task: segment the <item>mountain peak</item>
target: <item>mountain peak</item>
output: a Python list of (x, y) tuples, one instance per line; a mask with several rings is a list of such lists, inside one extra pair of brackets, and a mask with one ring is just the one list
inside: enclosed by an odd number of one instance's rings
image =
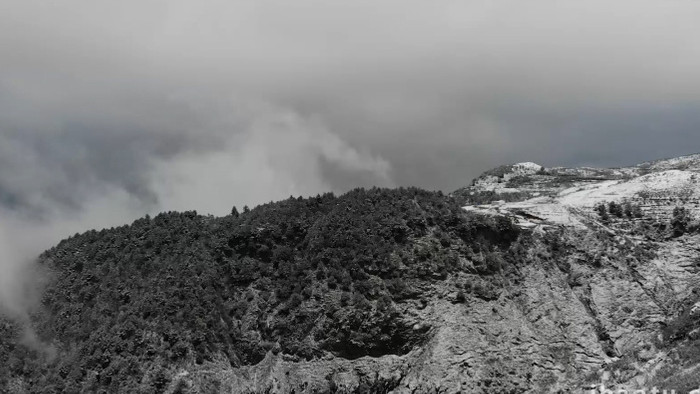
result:
[(521, 163), (500, 167), (486, 172), (475, 180), (471, 186), (455, 191), (454, 196), (470, 211), (493, 214), (498, 213), (510, 216), (523, 227), (533, 227), (532, 216), (540, 218), (537, 224), (542, 226), (561, 225), (583, 228), (597, 217), (597, 206), (610, 203), (631, 204), (639, 207), (640, 211), (656, 218), (669, 217), (676, 206), (683, 205), (692, 213), (700, 209), (700, 154), (643, 163), (632, 167), (614, 168), (567, 168), (563, 167), (545, 168), (533, 163)]
[(533, 173), (538, 171), (542, 169), (544, 167), (534, 162), (520, 162), (512, 165), (515, 168), (519, 168), (525, 170), (529, 170), (533, 172)]
[(529, 161), (491, 169), (451, 197), (414, 188), (355, 190), (337, 197), (330, 193), (306, 199), (291, 198), (220, 218), (173, 212), (140, 219), (131, 225), (73, 236), (43, 254), (39, 264), (52, 272), (41, 297), (42, 307), (27, 320), (40, 340), (49, 344), (56, 358), (32, 353), (25, 347), (26, 327), (0, 318), (0, 361), (0, 391), (9, 386), (11, 392), (219, 392), (242, 393), (296, 392), (413, 392), (528, 393), (587, 392), (603, 383), (609, 388), (663, 387), (685, 392), (700, 386), (700, 328), (698, 271), (700, 227), (694, 218), (700, 204), (698, 155), (622, 168), (545, 168)]

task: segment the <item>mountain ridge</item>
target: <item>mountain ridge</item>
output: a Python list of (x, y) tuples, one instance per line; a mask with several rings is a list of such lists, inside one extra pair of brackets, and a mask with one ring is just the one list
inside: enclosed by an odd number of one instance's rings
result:
[(220, 218), (202, 216), (193, 211), (142, 218), (127, 226), (75, 235), (42, 254), (38, 264), (52, 274), (39, 307), (31, 313), (31, 327), (40, 339), (55, 348), (56, 358), (49, 358), (22, 343), (23, 326), (11, 321), (0, 322), (0, 357), (9, 361), (0, 368), (0, 385), (6, 392), (221, 392), (244, 393), (335, 392), (453, 393), (588, 392), (601, 386), (623, 388), (657, 387), (687, 391), (700, 385), (700, 359), (694, 349), (700, 349), (700, 251), (696, 220), (700, 154), (615, 169), (544, 167), (528, 162), (494, 168), (450, 196), (414, 188), (355, 190), (341, 196), (327, 194), (305, 199), (292, 198)]

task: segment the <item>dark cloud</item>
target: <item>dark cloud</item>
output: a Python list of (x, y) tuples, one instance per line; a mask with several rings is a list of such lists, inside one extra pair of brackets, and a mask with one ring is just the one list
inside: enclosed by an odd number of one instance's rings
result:
[[(392, 168), (392, 183), (452, 190), (484, 170), (505, 161), (530, 160), (559, 165), (626, 163), (649, 158), (659, 147), (654, 136), (637, 122), (622, 120), (653, 112), (668, 120), (675, 106), (697, 109), (700, 59), (694, 14), (700, 7), (692, 3), (620, 2), (614, 5), (599, 1), (563, 4), (552, 0), (526, 4), (513, 1), (482, 2), (445, 1), (439, 5), (410, 1), (328, 3), (324, 1), (306, 0), (292, 4), (277, 1), (188, 3), (153, 1), (139, 6), (94, 4), (78, 0), (54, 4), (7, 2), (2, 7), (3, 70), (0, 74), (1, 127), (50, 141), (43, 144), (33, 143), (52, 167), (59, 169), (67, 185), (86, 179), (113, 184), (153, 204), (158, 199), (151, 184), (153, 160), (171, 160), (193, 149), (203, 155), (219, 151), (253, 119), (231, 121), (243, 108), (264, 103), (307, 119), (319, 119), (331, 132), (354, 149), (384, 158)], [(322, 172), (323, 184), (342, 189), (372, 181), (360, 173), (338, 173), (332, 166)], [(697, 139), (676, 146), (669, 143), (686, 137), (673, 121), (662, 128), (668, 154), (685, 153)], [(65, 203), (80, 200), (56, 185), (46, 193)], [(641, 148), (620, 150), (620, 145), (641, 143)], [(596, 148), (605, 141), (616, 149)]]
[(0, 213), (5, 245), (20, 245), (31, 233), (35, 246), (7, 252), (0, 259), (13, 261), (74, 231), (123, 223), (148, 212), (171, 209), (193, 209), (223, 215), (234, 205), (251, 205), (288, 196), (374, 185), (413, 185), (450, 191), (463, 186), (482, 171), (507, 162), (534, 161), (547, 165), (622, 165), (699, 150), (700, 28), (697, 19), (700, 3), (639, 1), (536, 2), (447, 0), (440, 3), (408, 0), (330, 2), (325, 0), (208, 2), (160, 1), (106, 3), (83, 0), (55, 2), (3, 1), (0, 6)]

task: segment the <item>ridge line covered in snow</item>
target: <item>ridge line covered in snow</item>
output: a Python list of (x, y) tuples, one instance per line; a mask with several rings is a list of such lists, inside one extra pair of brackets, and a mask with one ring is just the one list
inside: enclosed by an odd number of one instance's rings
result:
[[(692, 212), (700, 210), (700, 176), (693, 170), (665, 169), (626, 178), (597, 180), (583, 177), (570, 179), (556, 175), (539, 175), (542, 167), (534, 163), (525, 162), (513, 165), (512, 170), (496, 182), (490, 177), (474, 184), (471, 188), (473, 194), (482, 191), (495, 193), (496, 199), (500, 193), (521, 193), (524, 197), (518, 201), (493, 201), (486, 204), (464, 206), (464, 210), (494, 215), (506, 214), (514, 218), (520, 227), (531, 227), (551, 225), (560, 225), (579, 228), (586, 228), (586, 223), (597, 215), (594, 209), (597, 205), (612, 202), (623, 203), (628, 202), (638, 205), (648, 212), (653, 213), (655, 217), (666, 216), (670, 217), (672, 209), (678, 205), (686, 206)], [(521, 187), (513, 187), (508, 181), (519, 174), (521, 168), (531, 174), (537, 175), (519, 180)]]

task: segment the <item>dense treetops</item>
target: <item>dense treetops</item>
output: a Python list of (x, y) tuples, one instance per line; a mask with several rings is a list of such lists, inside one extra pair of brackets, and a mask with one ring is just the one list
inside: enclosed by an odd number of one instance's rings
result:
[(459, 270), (486, 277), (500, 271), (503, 252), (519, 233), (508, 219), (469, 216), (447, 195), (415, 189), (374, 189), (357, 189), (338, 197), (330, 193), (310, 198), (293, 198), (216, 218), (191, 212), (171, 212), (140, 219), (128, 226), (74, 235), (42, 255), (40, 261), (53, 275), (42, 299), (43, 312), (33, 316), (40, 338), (55, 345), (59, 356), (50, 362), (18, 343), (22, 332), (10, 323), (0, 323), (0, 357), (9, 361), (0, 367), (0, 384), (24, 384), (39, 392), (71, 392), (109, 390), (156, 392), (165, 389), (177, 365), (200, 364), (223, 356), (233, 367), (257, 363), (270, 351), (308, 360), (328, 353), (347, 358), (406, 353), (424, 340), (428, 328), (416, 330), (410, 316), (405, 316), (396, 305), (420, 297), (421, 289)]

